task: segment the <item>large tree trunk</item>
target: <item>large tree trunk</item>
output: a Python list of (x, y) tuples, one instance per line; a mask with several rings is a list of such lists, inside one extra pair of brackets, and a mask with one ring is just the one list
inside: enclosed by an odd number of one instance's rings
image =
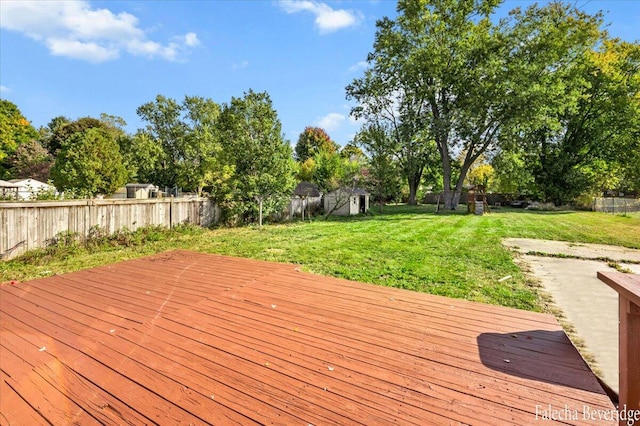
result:
[(451, 186), (451, 164), (448, 157), (448, 152), (442, 153), (441, 151), (441, 157), (443, 169), (443, 202), (445, 209), (456, 210), (457, 204), (459, 197), (455, 198)]
[(446, 187), (443, 195), (445, 208), (455, 211), (456, 210), (460, 200), (462, 191), (462, 187), (457, 185), (455, 189), (451, 189), (450, 182), (447, 189)]
[(417, 205), (417, 192), (421, 178), (421, 173), (408, 176), (409, 192), (409, 196), (408, 205)]

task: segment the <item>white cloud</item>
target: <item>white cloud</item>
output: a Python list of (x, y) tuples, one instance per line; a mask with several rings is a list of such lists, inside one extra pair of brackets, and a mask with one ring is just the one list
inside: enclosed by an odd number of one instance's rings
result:
[(353, 73), (361, 70), (365, 70), (368, 69), (369, 65), (367, 61), (361, 61), (353, 65), (348, 68), (348, 71)]
[(249, 66), (249, 62), (246, 60), (241, 61), (243, 62), (238, 63), (234, 63), (232, 64), (232, 68), (233, 70), (245, 68)]
[(359, 120), (354, 117), (353, 115), (349, 115), (348, 120), (349, 118), (349, 122), (353, 125), (359, 125), (361, 123), (362, 119)]
[(8, 87), (3, 85), (0, 85), (0, 93), (7, 93), (11, 91), (12, 90)]
[(184, 41), (187, 46), (191, 47), (195, 47), (199, 45), (200, 43), (196, 33), (190, 32), (184, 35)]
[(178, 60), (189, 49), (200, 44), (196, 34), (192, 32), (182, 35), (173, 37), (171, 41), (165, 44), (149, 40), (145, 31), (139, 27), (138, 17), (125, 12), (115, 14), (107, 9), (94, 9), (88, 1), (0, 1), (0, 28), (19, 32), (46, 45), (52, 54), (97, 63), (115, 59), (124, 51), (130, 54), (173, 61)]
[(52, 55), (59, 56), (64, 56), (76, 59), (85, 60), (89, 62), (98, 63), (117, 58), (119, 55), (118, 49), (101, 46), (93, 42), (82, 42), (77, 40), (61, 39), (57, 39), (49, 38), (46, 42)]
[(321, 118), (317, 119), (316, 124), (317, 126), (322, 128), (328, 132), (337, 130), (344, 121), (346, 117), (342, 114), (337, 113), (333, 112), (335, 113), (330, 113)]
[(352, 11), (341, 9), (335, 10), (324, 3), (308, 0), (281, 0), (279, 3), (282, 9), (289, 14), (301, 12), (309, 12), (315, 15), (315, 24), (321, 33), (329, 33), (358, 24), (358, 14)]

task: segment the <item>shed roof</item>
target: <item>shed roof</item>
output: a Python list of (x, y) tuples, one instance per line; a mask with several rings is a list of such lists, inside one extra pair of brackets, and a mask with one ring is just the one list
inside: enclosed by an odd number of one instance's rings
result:
[(156, 188), (156, 186), (152, 184), (132, 183), (130, 183), (125, 185), (126, 188), (143, 189), (152, 189)]
[(342, 187), (337, 190), (330, 192), (332, 193), (336, 193), (337, 191), (348, 192), (346, 193), (351, 193), (351, 195), (370, 195), (370, 194), (366, 189), (357, 187), (356, 188)]
[[(534, 425), (539, 406), (581, 411), (584, 404), (598, 410), (615, 410), (596, 380), (553, 316), (303, 273), (296, 266), (183, 251), (175, 251), (140, 259), (22, 283), (0, 285), (0, 417), (9, 424), (175, 424), (182, 423), (228, 425), (247, 424), (461, 424)], [(618, 424), (612, 421), (579, 418), (571, 424)]]
[(294, 190), (294, 195), (305, 197), (319, 197), (321, 194), (319, 190), (317, 185), (306, 181), (303, 181), (298, 184)]

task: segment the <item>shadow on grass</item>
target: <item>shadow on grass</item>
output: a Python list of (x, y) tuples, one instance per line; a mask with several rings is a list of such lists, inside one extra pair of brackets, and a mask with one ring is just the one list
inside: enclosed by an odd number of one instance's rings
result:
[(563, 215), (577, 213), (573, 210), (544, 210), (526, 209), (507, 207), (500, 207), (500, 208), (492, 210), (492, 212), (501, 213), (529, 214), (538, 215)]
[[(332, 215), (326, 218), (324, 216), (320, 219), (330, 222), (347, 222), (367, 220), (409, 220), (423, 219), (419, 216), (431, 217), (432, 218), (440, 216), (473, 216), (466, 211), (466, 205), (460, 204), (456, 210), (444, 210), (436, 211), (436, 205), (422, 204), (417, 206), (401, 205), (385, 205), (381, 213), (378, 206), (373, 206), (368, 213), (351, 216), (338, 216)], [(505, 213), (519, 215), (554, 216), (572, 214), (576, 211), (565, 210), (553, 211), (531, 210), (507, 207), (492, 208), (487, 214), (498, 213), (496, 214)]]

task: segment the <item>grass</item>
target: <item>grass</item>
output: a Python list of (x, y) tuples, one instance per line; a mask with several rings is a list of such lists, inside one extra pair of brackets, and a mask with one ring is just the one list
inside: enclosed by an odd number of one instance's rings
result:
[(521, 237), (619, 245), (631, 248), (640, 248), (640, 215), (621, 216), (587, 212), (536, 212), (508, 209), (502, 209), (485, 216), (475, 216), (457, 213), (434, 213), (433, 206), (391, 206), (385, 208), (385, 212), (350, 218), (317, 219), (312, 222), (237, 228), (205, 230), (188, 227), (175, 230), (157, 230), (135, 238), (128, 238), (125, 246), (106, 240), (92, 246), (42, 250), (8, 262), (0, 263), (0, 282), (11, 280), (25, 280), (87, 268), (177, 248), (267, 260), (300, 264), (306, 271), (361, 281), (506, 306), (538, 311), (544, 309), (544, 303), (538, 293), (535, 283), (529, 282), (514, 261), (511, 253), (501, 245), (501, 239), (507, 237)]

